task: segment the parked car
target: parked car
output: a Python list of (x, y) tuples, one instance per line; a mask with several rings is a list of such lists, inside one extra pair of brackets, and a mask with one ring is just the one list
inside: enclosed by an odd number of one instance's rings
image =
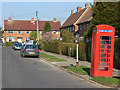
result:
[(37, 46), (33, 44), (24, 44), (26, 45), (22, 46), (20, 53), (22, 57), (29, 56), (34, 56), (39, 57), (39, 50)]
[(13, 42), (12, 49), (15, 49), (20, 50), (22, 46), (22, 44), (18, 42), (15, 42), (14, 44)]

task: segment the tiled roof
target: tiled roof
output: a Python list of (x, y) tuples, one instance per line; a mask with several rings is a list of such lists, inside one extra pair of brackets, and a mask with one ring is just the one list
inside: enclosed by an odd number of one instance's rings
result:
[(83, 23), (91, 20), (92, 18), (92, 10), (93, 9), (89, 8), (88, 9), (84, 15), (77, 24)]
[[(30, 20), (11, 20), (13, 21), (4, 20), (4, 29), (11, 30), (37, 30), (37, 24), (36, 20), (34, 24), (30, 22), (32, 21)], [(55, 22), (51, 21), (47, 21), (50, 22), (51, 28), (51, 30), (59, 30), (59, 29), (61, 26), (61, 22), (59, 21)], [(44, 28), (44, 24), (45, 26), (46, 21), (39, 21), (39, 30), (43, 30)]]
[(87, 8), (83, 9), (80, 11), (70, 15), (63, 25), (62, 25), (61, 29), (63, 27), (66, 27), (74, 24), (80, 17), (82, 15), (86, 9)]

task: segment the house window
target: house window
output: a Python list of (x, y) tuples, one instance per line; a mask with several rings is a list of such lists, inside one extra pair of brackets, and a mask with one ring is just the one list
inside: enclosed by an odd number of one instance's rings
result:
[(25, 41), (28, 41), (29, 39), (30, 38), (25, 38)]
[(29, 31), (26, 31), (27, 34), (29, 34)]
[(85, 25), (84, 23), (83, 28), (85, 31)]
[(73, 33), (75, 31), (75, 27), (73, 25)]
[(19, 35), (21, 32), (22, 31), (18, 31)]
[(75, 32), (74, 31), (74, 26), (71, 26), (71, 31)]
[(82, 25), (79, 25), (79, 29), (82, 30)]
[(58, 34), (58, 31), (53, 31), (53, 34)]
[(13, 33), (13, 30), (9, 30), (8, 33)]
[(14, 37), (7, 37), (7, 42), (13, 42), (14, 41)]
[(87, 26), (87, 30), (89, 26), (89, 25), (88, 23)]

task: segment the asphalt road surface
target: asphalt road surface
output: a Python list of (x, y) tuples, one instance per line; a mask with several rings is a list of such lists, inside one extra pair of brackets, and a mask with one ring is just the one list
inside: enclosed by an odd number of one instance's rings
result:
[(46, 62), (41, 60), (38, 58), (26, 57), (24, 58), (20, 56), (20, 51), (17, 51), (10, 48), (12, 47), (2, 47), (2, 88), (99, 88), (99, 86), (96, 86), (90, 83), (89, 82), (82, 79), (69, 73), (58, 68)]

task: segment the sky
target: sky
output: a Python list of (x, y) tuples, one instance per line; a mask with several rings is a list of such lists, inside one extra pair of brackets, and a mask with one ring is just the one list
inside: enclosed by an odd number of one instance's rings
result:
[[(15, 1), (7, 2), (9, 1), (0, 2), (0, 7), (2, 7), (2, 10), (1, 9), (0, 11), (2, 11), (2, 13), (0, 18), (0, 22), (3, 22), (1, 23), (0, 24), (0, 26), (4, 27), (4, 19), (8, 19), (8, 17), (11, 17), (12, 20), (31, 20), (31, 16), (32, 17), (36, 20), (36, 11), (38, 11), (38, 14), (39, 20), (44, 21), (50, 21), (54, 19), (52, 18), (56, 18), (58, 20), (56, 21), (61, 21), (61, 26), (65, 21), (71, 14), (71, 10), (75, 9), (74, 10), (75, 13), (76, 11), (78, 6), (81, 6), (83, 10), (84, 7), (85, 9), (85, 3), (87, 3), (83, 1), (75, 2), (69, 0), (69, 3), (68, 1), (64, 2), (59, 2), (61, 1), (57, 2), (53, 1), (51, 2), (45, 1), (47, 2), (27, 2), (29, 1), (25, 2), (24, 1), (22, 2), (13, 2)], [(90, 7), (90, 3), (94, 4), (93, 3), (93, 2), (89, 0), (91, 2), (88, 2)]]

